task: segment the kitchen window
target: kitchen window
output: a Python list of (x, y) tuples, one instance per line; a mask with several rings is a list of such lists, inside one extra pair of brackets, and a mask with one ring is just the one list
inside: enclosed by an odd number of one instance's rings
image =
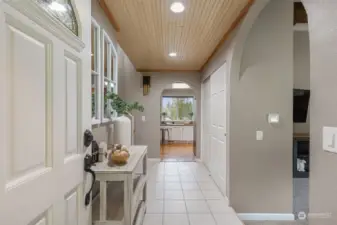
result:
[(166, 122), (171, 121), (193, 121), (194, 117), (194, 96), (180, 97), (163, 96), (162, 98), (161, 113), (161, 120)]

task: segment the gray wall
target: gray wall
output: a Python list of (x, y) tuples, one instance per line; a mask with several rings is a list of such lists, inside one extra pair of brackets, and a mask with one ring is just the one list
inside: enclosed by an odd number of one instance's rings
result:
[[(230, 81), (230, 87), (229, 154), (230, 163), (229, 174), (229, 198), (231, 206), (239, 213), (292, 213), (292, 131), (293, 127), (292, 118), (293, 61), (293, 26), (292, 22), (293, 14), (293, 6), (292, 1), (286, 1), (272, 0), (262, 11), (250, 31), (244, 47), (242, 59), (233, 58), (233, 53), (235, 49), (243, 46), (237, 46), (237, 36), (231, 38), (221, 49), (217, 55), (203, 72), (203, 77), (207, 77), (211, 73), (225, 61), (229, 62), (230, 68), (235, 64), (241, 63), (240, 76), (231, 74)], [(270, 112), (280, 112), (281, 123), (275, 127), (268, 125), (266, 116)], [(256, 130), (264, 130), (264, 141), (256, 141), (255, 135)]]
[[(126, 100), (138, 101), (144, 106), (145, 110), (143, 113), (136, 112), (135, 127), (136, 132), (135, 137), (135, 143), (147, 145), (149, 146), (149, 158), (160, 158), (160, 103), (163, 90), (166, 89), (171, 88), (172, 83), (177, 82), (185, 82), (191, 86), (196, 98), (197, 110), (196, 115), (197, 137), (197, 156), (200, 157), (200, 130), (199, 126), (200, 122), (200, 94), (201, 90), (200, 85), (200, 73), (149, 73), (145, 75), (151, 75), (151, 86), (149, 94), (147, 96), (143, 96), (143, 91), (141, 87), (141, 73), (134, 74), (130, 73), (123, 76), (123, 80), (125, 91), (125, 96)], [(141, 116), (145, 116), (146, 121), (142, 121)]]
[[(232, 206), (240, 213), (292, 213), (292, 133), (293, 129), (292, 116), (293, 62), (293, 1), (286, 1), (272, 0), (261, 13), (253, 26), (245, 43), (241, 67), (240, 79), (231, 79), (231, 110), (230, 173), (230, 193)], [(267, 113), (280, 113), (280, 124), (272, 127), (267, 121)], [(256, 130), (262, 130), (264, 134), (264, 140), (256, 141)]]
[[(333, 98), (337, 95), (336, 85), (337, 79), (335, 75), (337, 68), (336, 57), (337, 49), (332, 46), (337, 46), (337, 13), (336, 15), (337, 5), (335, 0), (316, 1), (308, 0), (303, 0), (309, 19), (310, 53), (310, 86), (311, 92), (310, 107), (311, 113), (310, 117), (311, 155), (310, 190), (310, 215), (310, 225), (322, 224), (329, 225), (337, 225), (337, 181), (335, 177), (337, 161), (337, 155), (322, 150), (322, 126), (332, 126), (337, 127), (337, 106)], [(231, 157), (230, 180), (231, 188), (230, 203), (240, 212), (257, 212), (261, 213), (270, 212), (276, 213), (285, 212), (291, 212), (291, 176), (290, 165), (291, 155), (284, 149), (275, 151), (275, 146), (285, 146), (281, 139), (268, 144), (270, 149), (266, 151), (266, 142), (255, 142), (252, 137), (246, 140), (246, 148), (234, 148), (235, 144), (231, 145), (230, 153)], [(281, 30), (285, 29), (283, 33), (278, 33), (278, 27), (266, 26), (271, 32), (265, 36), (261, 35), (262, 52), (268, 51), (268, 47), (272, 47), (269, 51), (274, 51), (274, 55), (270, 54), (266, 61), (274, 61), (275, 57), (279, 57), (281, 64), (287, 63), (290, 68), (283, 67), (287, 71), (291, 69), (291, 54), (284, 58), (279, 56), (289, 51), (288, 47), (281, 43), (277, 43), (273, 46), (265, 45), (270, 42), (269, 38), (278, 40), (277, 33), (291, 45), (289, 38), (282, 35), (290, 35), (288, 31), (284, 26), (280, 26)], [(262, 19), (266, 19), (265, 23), (272, 23), (276, 25), (277, 21), (271, 20), (273, 15), (268, 18), (265, 11), (277, 8), (275, 4), (289, 4), (274, 1), (260, 14), (258, 10), (251, 15), (249, 13), (241, 27), (246, 26), (243, 33), (250, 29), (249, 22), (256, 21), (253, 30)], [(231, 48), (232, 44), (226, 43), (227, 49), (222, 49), (222, 53), (217, 54), (203, 75), (206, 76), (218, 66), (221, 61), (225, 60), (225, 52), (237, 52)], [(273, 14), (278, 19), (289, 21), (290, 16), (286, 12)], [(260, 0), (255, 2), (250, 12), (256, 7), (263, 7), (267, 1)], [(246, 73), (255, 71), (256, 65), (246, 67)], [(237, 82), (231, 73), (231, 89), (236, 89), (232, 83)], [(231, 62), (231, 66), (241, 63), (235, 57)], [(248, 124), (254, 124), (255, 115), (253, 113)], [(264, 154), (255, 154), (259, 148), (265, 150)], [(278, 136), (275, 129), (268, 136)], [(230, 136), (235, 136), (235, 130), (231, 130)], [(275, 46), (282, 46), (286, 49), (279, 48), (275, 50)], [(271, 88), (266, 93), (271, 93), (275, 91)], [(231, 96), (232, 103), (236, 96)], [(278, 65), (276, 69), (283, 71)], [(248, 163), (250, 158), (254, 163)], [(245, 122), (241, 127), (246, 128)], [(250, 109), (256, 107), (255, 103)], [(284, 10), (284, 6), (278, 8)], [(291, 8), (287, 12), (292, 13)], [(248, 135), (242, 135), (243, 139)], [(241, 149), (247, 149), (246, 153)], [(231, 126), (234, 121), (230, 120)], [(239, 189), (234, 191), (235, 186)], [(233, 137), (230, 142), (235, 141)], [(239, 49), (240, 46), (233, 46)], [(288, 91), (291, 86), (287, 86)], [(237, 184), (241, 182), (241, 187)], [(236, 42), (235, 38), (232, 43)], [(271, 65), (276, 66), (273, 62)]]
[(310, 206), (310, 213), (321, 213), (330, 215), (330, 218), (324, 220), (319, 222), (313, 220), (310, 224), (325, 224), (330, 225), (337, 224), (337, 179), (335, 179), (337, 168), (337, 155), (323, 151), (322, 146), (322, 128), (325, 126), (337, 127), (337, 106), (336, 102), (337, 90), (336, 86), (337, 78), (336, 74), (337, 68), (336, 58), (337, 50), (337, 28), (337, 5), (335, 0), (316, 1), (308, 0), (303, 0), (304, 4), (307, 10), (309, 18), (310, 53), (310, 72), (311, 100), (310, 104), (311, 108), (310, 127), (311, 141), (310, 146), (311, 156), (310, 167), (311, 171), (309, 180), (310, 184), (309, 192), (310, 196), (309, 202)]
[[(309, 33), (306, 31), (295, 31), (294, 34), (294, 88), (299, 89), (310, 89), (310, 61), (309, 38)], [(306, 123), (294, 123), (294, 133), (309, 133), (310, 127), (310, 110), (308, 110), (307, 121)]]
[(191, 89), (165, 89), (164, 91), (163, 89), (162, 96), (179, 96), (177, 97), (182, 96), (182, 97), (185, 96), (195, 96), (195, 94), (193, 90)]

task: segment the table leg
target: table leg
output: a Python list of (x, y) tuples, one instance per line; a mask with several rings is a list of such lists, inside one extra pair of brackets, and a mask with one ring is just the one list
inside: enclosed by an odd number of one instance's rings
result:
[(164, 129), (161, 129), (161, 144), (164, 144), (165, 134)]
[(107, 217), (107, 183), (104, 181), (100, 181), (100, 221), (106, 221)]
[(127, 174), (124, 181), (124, 225), (132, 225), (132, 210), (133, 206), (132, 202), (133, 190), (133, 183), (132, 174)]
[[(147, 165), (148, 157), (146, 153), (143, 159), (143, 172), (144, 176), (147, 176)], [(147, 180), (146, 182), (143, 189), (143, 200), (146, 205), (147, 195)]]

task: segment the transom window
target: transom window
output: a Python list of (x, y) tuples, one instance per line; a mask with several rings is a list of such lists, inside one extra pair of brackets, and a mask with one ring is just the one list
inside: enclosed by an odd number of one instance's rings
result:
[(78, 25), (73, 6), (72, 5), (70, 0), (34, 0), (35, 2), (49, 14), (56, 18), (57, 19), (62, 23), (77, 36), (78, 36), (79, 32), (78, 29)]
[(92, 118), (93, 124), (97, 124), (103, 122), (108, 122), (111, 118), (116, 116), (116, 114), (111, 108), (111, 100), (107, 99), (107, 94), (111, 92), (117, 93), (118, 64), (116, 48), (106, 32), (100, 28), (99, 24), (92, 18), (91, 39), (91, 52), (92, 56), (91, 65), (92, 70), (91, 74), (92, 86)]

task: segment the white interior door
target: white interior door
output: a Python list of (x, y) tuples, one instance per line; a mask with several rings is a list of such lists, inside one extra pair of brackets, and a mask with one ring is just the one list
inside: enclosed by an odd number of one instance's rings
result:
[(227, 168), (226, 149), (227, 134), (226, 127), (226, 79), (226, 62), (217, 70), (211, 75), (210, 82), (211, 95), (210, 99), (211, 123), (210, 136), (211, 141), (210, 148), (210, 170), (213, 178), (225, 196), (226, 196), (226, 166)]
[[(37, 15), (41, 20), (45, 13), (39, 8), (29, 8), (33, 1), (14, 1), (7, 3), (0, 0), (0, 130), (0, 211), (1, 225), (87, 225), (89, 221), (83, 198), (85, 194), (83, 163), (84, 151), (82, 135), (85, 129), (83, 121), (90, 121), (90, 105), (87, 111), (82, 109), (82, 86), (90, 87), (90, 78), (83, 80), (82, 74), (84, 61), (89, 62), (90, 56), (84, 52), (74, 49), (47, 30), (54, 27), (41, 27), (28, 14)], [(48, 17), (44, 17), (43, 23), (49, 24)]]

